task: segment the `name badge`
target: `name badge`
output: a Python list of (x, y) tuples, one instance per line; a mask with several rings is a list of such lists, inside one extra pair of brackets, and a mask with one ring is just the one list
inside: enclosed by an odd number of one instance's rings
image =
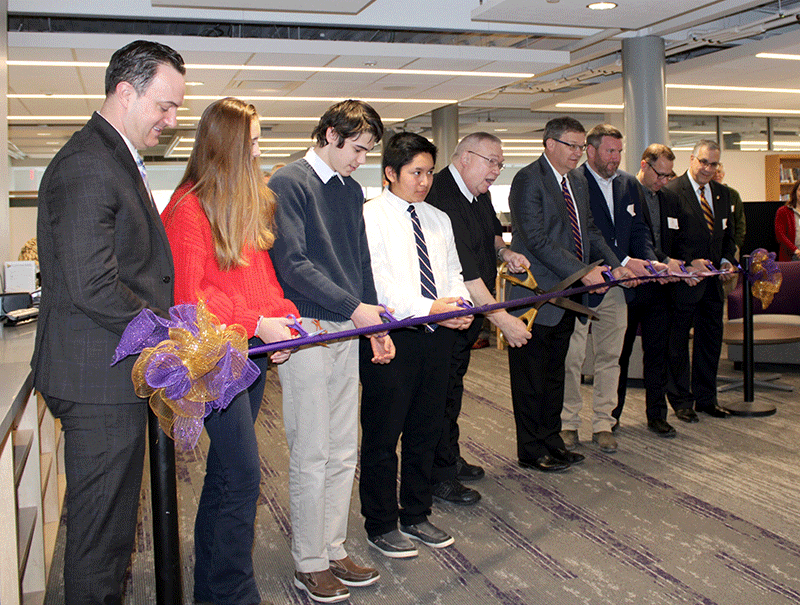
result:
[(727, 223), (728, 219), (727, 218), (723, 218), (722, 221), (722, 228), (725, 229), (727, 228)]
[(679, 223), (677, 218), (673, 217), (668, 217), (668, 228), (671, 229), (679, 229)]
[(634, 216), (635, 212), (634, 211), (634, 206), (635, 205), (631, 204), (627, 206), (627, 210), (630, 216)]

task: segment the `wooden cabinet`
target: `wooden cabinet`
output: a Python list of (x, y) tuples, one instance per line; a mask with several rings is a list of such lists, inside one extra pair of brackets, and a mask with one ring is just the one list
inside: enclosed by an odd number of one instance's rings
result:
[(800, 180), (800, 154), (770, 154), (765, 156), (765, 191), (766, 201), (787, 201), (792, 187), (797, 180)]

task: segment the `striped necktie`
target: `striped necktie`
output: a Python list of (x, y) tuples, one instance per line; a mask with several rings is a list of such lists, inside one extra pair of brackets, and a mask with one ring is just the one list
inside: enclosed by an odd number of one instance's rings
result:
[(565, 199), (566, 206), (570, 221), (576, 253), (578, 260), (583, 261), (583, 256), (582, 241), (580, 231), (579, 223), (576, 210), (568, 187), (566, 177), (564, 176), (561, 183), (562, 187), (562, 191)]
[(425, 297), (433, 300), (437, 299), (436, 287), (425, 241), (419, 219), (413, 204), (409, 204), (408, 208), (411, 218), (415, 237), (420, 269), (421, 294)]
[(713, 235), (714, 227), (714, 217), (712, 209), (704, 194), (704, 186), (698, 189), (699, 192), (701, 205), (703, 212), (709, 230)]
[(137, 153), (135, 156), (135, 160), (139, 171), (149, 196), (150, 200), (154, 207), (156, 206), (149, 183), (144, 163), (140, 155)]

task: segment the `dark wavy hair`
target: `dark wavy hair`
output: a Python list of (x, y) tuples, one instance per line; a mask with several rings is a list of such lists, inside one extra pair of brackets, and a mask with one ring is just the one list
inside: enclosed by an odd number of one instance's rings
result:
[(105, 76), (105, 95), (114, 93), (118, 84), (123, 81), (131, 84), (138, 94), (142, 95), (146, 90), (155, 76), (159, 65), (169, 65), (184, 76), (186, 72), (183, 59), (180, 54), (171, 48), (156, 42), (141, 40), (137, 40), (114, 52), (107, 68)]
[(380, 116), (369, 104), (356, 100), (346, 100), (335, 104), (326, 111), (320, 119), (318, 124), (312, 133), (312, 138), (316, 139), (317, 146), (324, 147), (328, 142), (326, 136), (328, 128), (333, 128), (339, 138), (337, 148), (343, 147), (345, 140), (359, 135), (365, 132), (370, 133), (376, 144), (383, 137), (384, 128)]

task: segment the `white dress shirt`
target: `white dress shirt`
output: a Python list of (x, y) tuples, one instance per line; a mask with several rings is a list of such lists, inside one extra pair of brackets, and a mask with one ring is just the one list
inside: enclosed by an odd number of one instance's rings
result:
[(314, 150), (314, 148), (309, 148), (304, 158), (311, 166), (315, 173), (319, 176), (323, 183), (327, 183), (334, 175), (338, 176), (341, 182), (344, 183), (344, 179), (341, 174), (335, 171), (326, 164)]
[[(394, 315), (399, 318), (411, 316), (421, 317), (430, 314), (432, 300), (421, 295), (419, 260), (413, 228), (407, 202), (384, 189), (383, 193), (364, 205), (365, 226), (371, 257), (371, 263), (378, 301), (395, 310)], [(423, 232), (437, 291), (438, 297), (462, 297), (469, 300), (469, 294), (464, 284), (461, 266), (456, 249), (450, 219), (444, 212), (422, 201), (414, 204)]]

